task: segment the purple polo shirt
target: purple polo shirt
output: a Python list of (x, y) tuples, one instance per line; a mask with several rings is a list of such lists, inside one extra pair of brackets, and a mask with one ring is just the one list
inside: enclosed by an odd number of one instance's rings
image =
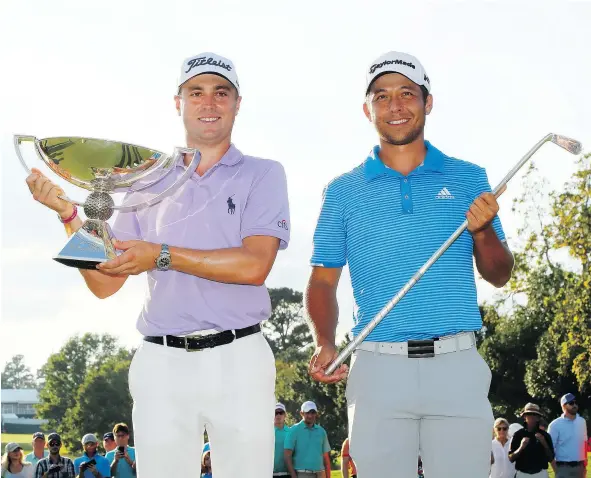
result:
[[(280, 249), (286, 249), (290, 235), (290, 221), (286, 178), (283, 166), (278, 162), (244, 155), (232, 144), (222, 159), (202, 176), (195, 173), (171, 195), (154, 205), (134, 212), (119, 213), (113, 225), (113, 233), (118, 240), (140, 240), (184, 248), (206, 250), (240, 247), (244, 238), (257, 235), (273, 236), (280, 239)], [(268, 319), (271, 313), (270, 297), (265, 286), (229, 284), (208, 280), (173, 270), (161, 271), (154, 269), (147, 272), (148, 292), (137, 322), (137, 328), (141, 334), (156, 336), (168, 334), (177, 335), (212, 329), (220, 331), (247, 327)], [(153, 186), (126, 194), (124, 203), (133, 203), (152, 197), (172, 184), (186, 169), (181, 159), (174, 171)]]

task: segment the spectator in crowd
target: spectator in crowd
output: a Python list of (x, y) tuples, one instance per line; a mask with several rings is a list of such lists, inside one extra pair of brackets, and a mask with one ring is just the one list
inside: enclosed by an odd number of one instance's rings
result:
[(575, 396), (571, 393), (567, 393), (561, 398), (560, 402), (563, 412), (561, 416), (551, 422), (549, 430), (554, 446), (555, 460), (552, 464), (554, 470), (557, 478), (584, 478), (585, 474), (586, 445), (587, 439), (587, 428), (585, 419), (578, 414), (579, 409)]
[(521, 415), (525, 421), (525, 427), (517, 431), (512, 438), (509, 455), (510, 462), (515, 463), (516, 473), (516, 478), (548, 478), (548, 465), (554, 458), (553, 443), (549, 434), (539, 429), (539, 421), (542, 414), (538, 405), (531, 403), (527, 403)]
[(2, 478), (33, 478), (34, 466), (30, 463), (25, 461), (21, 448), (18, 443), (10, 442), (5, 447), (5, 453), (2, 459), (0, 467)]
[(273, 477), (290, 476), (285, 460), (284, 450), (285, 440), (290, 429), (289, 427), (285, 425), (286, 415), (286, 409), (285, 405), (281, 403), (277, 403), (275, 407), (274, 430), (275, 428), (275, 445), (274, 460)]
[(115, 424), (113, 431), (117, 447), (106, 454), (106, 458), (111, 465), (110, 466), (111, 476), (115, 478), (134, 478), (136, 473), (135, 449), (128, 444), (130, 438), (129, 427), (124, 423)]
[(49, 453), (46, 447), (45, 435), (41, 432), (37, 432), (33, 435), (32, 448), (33, 446), (33, 451), (25, 456), (25, 460), (33, 465), (33, 469), (37, 465), (38, 461), (42, 459), (48, 457)]
[(353, 460), (349, 452), (349, 438), (347, 437), (344, 441), (342, 445), (341, 452), (341, 473), (343, 478), (357, 478), (357, 471)]
[(310, 400), (302, 404), (300, 412), (302, 419), (299, 423), (291, 427), (285, 441), (285, 459), (291, 478), (330, 478), (330, 462), (329, 455), (330, 447), (325, 429), (316, 423), (318, 412), (316, 404)]
[(34, 476), (36, 478), (75, 478), (75, 471), (73, 462), (70, 458), (60, 456), (60, 451), (62, 444), (61, 437), (56, 433), (52, 433), (47, 436), (47, 441), (49, 452), (49, 456), (40, 460), (39, 461), (36, 466)]
[(211, 452), (209, 449), (203, 453), (201, 463), (201, 478), (212, 478), (211, 454)]
[(94, 434), (85, 434), (81, 441), (85, 452), (81, 457), (75, 459), (74, 462), (75, 472), (79, 478), (103, 478), (111, 476), (109, 460), (98, 454), (98, 440)]
[(509, 460), (509, 454), (511, 442), (509, 438), (509, 422), (504, 418), (497, 418), (494, 424), (494, 438), (492, 441), (492, 457), (493, 455), (490, 478), (514, 478), (515, 474), (515, 464)]
[(103, 435), (103, 447), (105, 450), (105, 454), (117, 448), (114, 435), (113, 432), (108, 432)]

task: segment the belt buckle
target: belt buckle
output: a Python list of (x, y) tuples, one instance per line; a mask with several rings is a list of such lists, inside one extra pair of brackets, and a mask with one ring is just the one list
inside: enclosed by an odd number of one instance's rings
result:
[(200, 348), (190, 349), (189, 347), (189, 343), (188, 339), (197, 338), (201, 338), (204, 336), (196, 335), (189, 335), (184, 337), (183, 336), (184, 340), (185, 350), (188, 352), (200, 352), (204, 350), (204, 348)]
[(411, 340), (407, 341), (407, 354), (408, 358), (431, 358), (435, 357), (435, 339), (427, 339), (425, 340)]

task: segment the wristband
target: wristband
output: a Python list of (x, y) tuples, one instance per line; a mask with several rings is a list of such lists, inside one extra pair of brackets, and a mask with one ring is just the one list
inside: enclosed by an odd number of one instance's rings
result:
[(76, 205), (74, 205), (73, 212), (71, 216), (66, 219), (65, 220), (60, 217), (58, 213), (58, 216), (63, 224), (67, 224), (74, 220), (76, 218), (77, 214), (77, 209)]

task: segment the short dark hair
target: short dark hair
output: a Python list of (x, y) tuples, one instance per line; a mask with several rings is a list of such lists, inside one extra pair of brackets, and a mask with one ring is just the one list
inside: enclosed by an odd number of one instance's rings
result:
[(128, 435), (129, 435), (129, 427), (124, 423), (119, 423), (115, 425), (113, 429), (113, 434), (115, 434), (115, 435), (120, 432), (122, 432)]

